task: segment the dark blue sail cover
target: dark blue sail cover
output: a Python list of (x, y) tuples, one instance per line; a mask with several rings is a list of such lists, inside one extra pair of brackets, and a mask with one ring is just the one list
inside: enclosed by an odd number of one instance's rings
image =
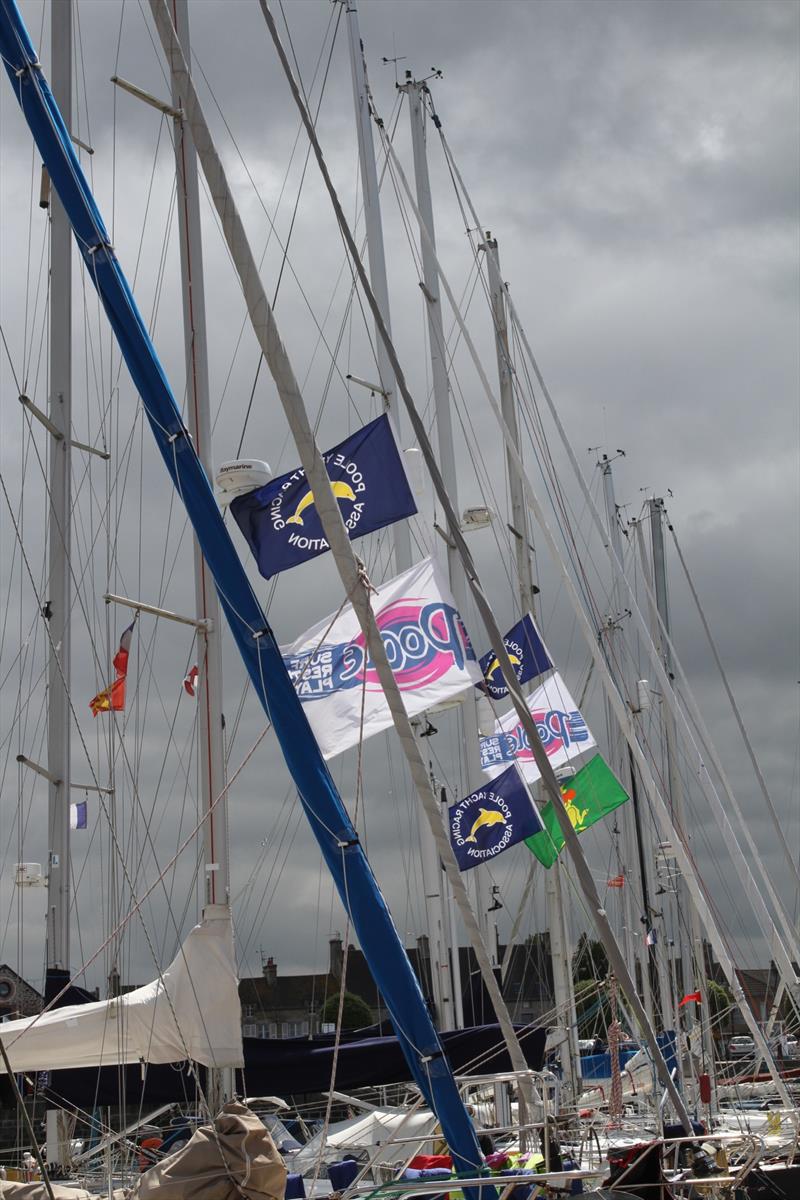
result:
[[(54, 187), (70, 220), (81, 255), (93, 280), (146, 413), (162, 457), (188, 513), (219, 594), (220, 601), (255, 690), (272, 723), (307, 816), (352, 922), (417, 1084), (437, 1114), (458, 1170), (474, 1174), (484, 1160), (415, 976), (353, 826), (311, 732), (272, 633), (223, 522), (213, 491), (184, 425), (162, 367), (118, 261), (62, 119), (14, 0), (0, 0), (0, 48), (11, 83)], [(486, 1196), (497, 1194), (487, 1186)]]

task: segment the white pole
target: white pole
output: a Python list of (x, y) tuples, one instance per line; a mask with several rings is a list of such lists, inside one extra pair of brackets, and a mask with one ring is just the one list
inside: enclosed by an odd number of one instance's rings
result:
[[(423, 97), (427, 90), (425, 83), (408, 79), (401, 89), (406, 92), (409, 103), (417, 205), (428, 236), (421, 238), (423, 289), (426, 305), (437, 436), (439, 465), (446, 490), (455, 511), (459, 513), (457, 472), (450, 402), (450, 391), (435, 245), (435, 230), (427, 155)], [(461, 707), (464, 724), (465, 754), (474, 756), (467, 773), (470, 781), (476, 783), (481, 774), (475, 758), (479, 744), (477, 712), (474, 698), (467, 697)], [(467, 589), (463, 566), (455, 545), (448, 538), (446, 553), (450, 584), (459, 611), (466, 615)], [(479, 865), (471, 872), (475, 895), (475, 905), (482, 937), (496, 966), (496, 950), (490, 935), (482, 869)]]
[[(365, 60), (359, 31), (357, 7), (354, 0), (343, 0), (346, 14), (369, 264), (370, 281), (385, 327), (390, 330), (390, 310), (378, 178), (374, 151)], [(462, 1027), (458, 1020), (461, 981), (459, 972), (450, 953), (450, 926), (446, 880), (442, 873), (434, 844), (426, 832), (424, 814), (418, 801), (421, 866), (431, 962), (431, 980), (439, 1027), (444, 1030)], [(384, 341), (376, 331), (376, 358), (384, 409), (392, 423), (396, 439), (400, 448), (400, 415), (396, 402), (396, 382)], [(398, 574), (411, 567), (411, 549), (408, 523), (404, 519), (393, 526), (395, 561)]]
[[(51, 780), (48, 791), (48, 840), (49, 844), (47, 958), (48, 971), (69, 972), (70, 960), (70, 708), (69, 704), (71, 583), (70, 578), (71, 516), (71, 419), (72, 235), (68, 219), (54, 188), (50, 194), (50, 365), (49, 420), (60, 436), (51, 436), (49, 450), (49, 571), (48, 608), (50, 627), (47, 764)], [(72, 122), (72, 0), (64, 0), (51, 6), (52, 93), (69, 128)]]
[[(626, 872), (623, 893), (623, 908), (625, 916), (625, 948), (631, 962), (637, 957), (640, 965), (643, 1002), (651, 1022), (655, 1024), (651, 977), (651, 952), (646, 943), (645, 930), (637, 916), (636, 908), (650, 922), (652, 918), (645, 899), (649, 896), (646, 868), (647, 856), (644, 852), (637, 858), (637, 831), (634, 810), (635, 795), (629, 751), (613, 712), (608, 709), (609, 740), (613, 766), (632, 798), (618, 818), (622, 828)], [(604, 634), (608, 650), (607, 656), (628, 709), (634, 709), (632, 686), (627, 660), (627, 649), (620, 623), (622, 609), (619, 571), (612, 566), (611, 609)], [(611, 463), (605, 455), (600, 463), (608, 533), (619, 563), (624, 562)]]
[[(378, 179), (370, 114), (369, 93), (363, 47), (359, 31), (357, 6), (354, 0), (343, 0), (346, 14), (355, 110), (370, 277), (370, 281), (385, 327), (391, 331), (389, 298)], [(396, 381), (385, 345), (376, 328), (375, 348), (380, 384), (383, 391), (383, 406), (392, 423), (398, 445), (402, 450), (400, 413), (396, 400)], [(401, 572), (411, 566), (411, 548), (408, 521), (400, 521), (393, 526), (397, 572)]]
[[(551, 959), (554, 983), (554, 999), (565, 1028), (567, 1037), (562, 1062), (571, 1100), (576, 1098), (580, 1089), (579, 1054), (572, 966), (572, 953), (563, 902), (561, 863), (557, 860), (547, 872), (545, 884), (549, 922)], [(498, 243), (487, 233), (483, 248), (486, 254), (490, 300), (494, 325), (502, 412), (513, 437), (519, 444), (519, 436), (509, 343), (504, 287), (500, 266)], [(521, 481), (513, 459), (507, 453), (507, 464), (512, 528), (515, 545), (520, 614), (535, 613), (535, 596), (538, 592), (533, 580), (530, 539), (527, 515)], [(510, 944), (506, 953), (511, 954), (513, 948)]]
[[(194, 538), (194, 577), (198, 633), (198, 703), (199, 809), (210, 814), (204, 824), (204, 904), (228, 904), (230, 892), (229, 872), (227, 795), (225, 788), (222, 701), (221, 623), (217, 593), (198, 544)], [(183, 304), (188, 426), (198, 455), (209, 478), (213, 478), (202, 245), (196, 156), (187, 122), (176, 119), (174, 144), (177, 176), (177, 200)], [(190, 58), (188, 0), (170, 0), (172, 17), (187, 62)], [(172, 75), (172, 97), (175, 108), (181, 110), (183, 102), (177, 79)]]

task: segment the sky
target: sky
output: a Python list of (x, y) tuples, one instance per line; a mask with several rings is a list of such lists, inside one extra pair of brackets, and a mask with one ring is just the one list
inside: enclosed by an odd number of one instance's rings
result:
[[(800, 852), (800, 487), (799, 370), (800, 9), (786, 0), (669, 2), (394, 3), (362, 2), (359, 17), (376, 108), (393, 130), (404, 71), (427, 78), (446, 138), (482, 223), (498, 238), (503, 274), (593, 494), (599, 499), (598, 455), (614, 456), (615, 493), (626, 519), (639, 517), (646, 497), (663, 495), (793, 853)], [(193, 655), (190, 631), (142, 619), (135, 656), (137, 682), (121, 739), (87, 715), (86, 702), (103, 683), (124, 619), (101, 601), (106, 590), (142, 597), (183, 613), (192, 606), (190, 544), (124, 369), (75, 269), (74, 436), (112, 449), (110, 467), (82, 458), (76, 469), (76, 551), (81, 598), (73, 631), (74, 779), (114, 769), (122, 859), (115, 867), (121, 905), (154, 878), (192, 827), (196, 789), (191, 763), (195, 716), (179, 685)], [(351, 312), (341, 242), (289, 95), (257, 3), (191, 3), (194, 73), (271, 297), (324, 449), (376, 414), (375, 402), (343, 376), (374, 377), (370, 337), (356, 304)], [(0, 361), (2, 471), (37, 586), (25, 572), (5, 498), (0, 519), (2, 594), (0, 820), (0, 958), (41, 973), (43, 893), (13, 894), (13, 863), (45, 860), (46, 792), (15, 764), (16, 753), (43, 756), (43, 634), (34, 609), (43, 592), (45, 435), (17, 409), (15, 376), (42, 408), (47, 400), (39, 165), (8, 83), (0, 90), (0, 315), (8, 348)], [(166, 98), (164, 66), (147, 6), (82, 0), (77, 6), (75, 134), (95, 149), (88, 166), (99, 205), (180, 403), (184, 377), (172, 150), (167, 121), (108, 82), (113, 73)], [(263, 727), (232, 646), (225, 645), (225, 713), (231, 772), (230, 827), (234, 908), (242, 973), (259, 970), (261, 951), (287, 971), (324, 967), (329, 937), (345, 928), (270, 734), (248, 756)], [(296, 464), (273, 384), (261, 370), (239, 290), (205, 192), (203, 224), (215, 463), (236, 457), (251, 390), (253, 399), (243, 450), (285, 471)], [(410, 943), (421, 932), (415, 808), (396, 742), (380, 736), (366, 746), (361, 788), (353, 755), (334, 761), (334, 776), (352, 807), (401, 934)], [(280, 31), (313, 104), (325, 157), (351, 221), (360, 213), (347, 34), (339, 5), (307, 0), (275, 8)], [(796, 900), (674, 553), (669, 562), (674, 642), (776, 888), (796, 919)], [(388, 175), (382, 190), (394, 337), (413, 391), (431, 424), (430, 371), (415, 260), (413, 219)], [(503, 446), (461, 341), (451, 375), (459, 465), (458, 507), (489, 502), (505, 521)], [(489, 319), (473, 276), (470, 243), (438, 141), (428, 132), (438, 249), (494, 385), (495, 361)], [(767, 960), (712, 821), (684, 766), (698, 863), (732, 947), (748, 966)], [(73, 962), (87, 962), (115, 916), (108, 820), (93, 798), (94, 832), (77, 844)], [(339, 606), (341, 593), (330, 561), (320, 559), (257, 589), (284, 644)], [(534, 527), (543, 629), (569, 688), (578, 693), (587, 658), (554, 567)], [(144, 918), (166, 956), (197, 914), (187, 854), (147, 902)], [(544, 418), (553, 458), (598, 605), (608, 593), (608, 574), (576, 484)], [(494, 535), (475, 533), (474, 552), (502, 626), (516, 615)], [(453, 715), (432, 742), (437, 777), (462, 796), (470, 789)], [(528, 864), (519, 848), (492, 877), (502, 892), (501, 940), (508, 936)], [(123, 951), (123, 974), (140, 983), (153, 972), (138, 917)], [(50, 64), (47, 17), (38, 0), (21, 8), (46, 70)], [(413, 534), (418, 551), (435, 546), (429, 484)], [(389, 577), (389, 537), (363, 542), (375, 579)], [(598, 880), (612, 867), (607, 833), (584, 839)], [(406, 107), (393, 134), (398, 156), (413, 179)], [(601, 731), (605, 712), (596, 680), (587, 693), (586, 716)], [(523, 933), (546, 924), (540, 879)], [(480, 653), (486, 636), (469, 608), (464, 615)], [(102, 988), (108, 948), (85, 975)], [(526, 462), (539, 485), (540, 466), (526, 442)], [(586, 923), (575, 899), (574, 931)]]

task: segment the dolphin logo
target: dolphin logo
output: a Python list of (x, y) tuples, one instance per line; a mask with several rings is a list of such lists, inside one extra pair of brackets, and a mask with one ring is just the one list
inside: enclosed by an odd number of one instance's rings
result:
[(482, 808), (478, 810), (480, 814), (473, 824), (469, 835), (465, 838), (465, 842), (476, 843), (477, 839), (475, 835), (478, 829), (485, 827), (489, 827), (499, 824), (506, 825), (506, 818), (498, 811), (488, 811)]
[[(499, 658), (495, 657), (490, 664), (485, 673), (485, 678), (490, 679), (496, 670), (500, 668)], [(514, 654), (509, 652), (508, 654), (509, 660), (513, 666), (518, 667), (521, 665), (521, 660)]]
[[(304, 523), (301, 514), (310, 506), (315, 504), (313, 492), (309, 490), (298, 504), (294, 514), (287, 519), (287, 524), (297, 524), (302, 526)], [(331, 486), (336, 499), (345, 499), (355, 502), (356, 496), (350, 485), (344, 481), (332, 481)]]

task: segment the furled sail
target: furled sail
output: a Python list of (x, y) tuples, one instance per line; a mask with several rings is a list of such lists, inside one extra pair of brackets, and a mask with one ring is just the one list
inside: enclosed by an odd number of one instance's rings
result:
[(240, 1005), (229, 910), (222, 906), (208, 906), (202, 923), (191, 931), (172, 962), (155, 981), (121, 996), (98, 1002), (49, 1010), (44, 1015), (9, 1021), (0, 1026), (4, 1043), (13, 1071), (53, 1070), (139, 1062), (168, 1063), (191, 1059), (209, 1067), (243, 1066)]

